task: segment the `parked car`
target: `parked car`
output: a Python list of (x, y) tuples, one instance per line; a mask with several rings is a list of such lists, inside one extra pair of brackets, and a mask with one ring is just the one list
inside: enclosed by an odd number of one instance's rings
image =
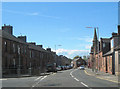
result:
[(47, 72), (57, 72), (57, 70), (56, 65), (52, 64), (47, 64), (46, 68), (47, 70)]
[(84, 70), (85, 69), (84, 65), (81, 65), (80, 68), (80, 70)]
[(57, 70), (58, 71), (62, 70), (61, 66), (59, 66), (56, 68)]
[(65, 70), (65, 66), (61, 66), (61, 69), (64, 70)]

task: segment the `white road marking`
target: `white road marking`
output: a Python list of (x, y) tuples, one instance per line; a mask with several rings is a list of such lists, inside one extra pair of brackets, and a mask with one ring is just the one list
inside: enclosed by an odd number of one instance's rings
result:
[(1, 80), (8, 80), (6, 79), (0, 79)]
[(80, 83), (86, 87), (87, 87), (89, 86), (82, 82)]
[(71, 72), (70, 73), (71, 77), (72, 77), (77, 81), (79, 81), (77, 78), (72, 75), (72, 73), (78, 69), (76, 69)]
[(36, 81), (43, 77), (44, 76), (41, 76), (36, 79), (33, 81)]
[(32, 87), (34, 87), (38, 84), (44, 79), (48, 76), (43, 76), (45, 77), (41, 78), (41, 80), (34, 84)]
[(76, 78), (73, 78), (77, 81), (80, 81)]
[[(79, 80), (71, 74), (73, 73), (73, 72), (79, 69), (78, 67), (77, 69), (76, 69), (71, 72), (70, 73), (71, 77), (72, 77), (77, 81), (79, 82)], [(82, 82), (80, 83), (86, 87), (87, 87), (89, 86)], [(91, 89), (91, 88), (90, 87), (90, 89)]]

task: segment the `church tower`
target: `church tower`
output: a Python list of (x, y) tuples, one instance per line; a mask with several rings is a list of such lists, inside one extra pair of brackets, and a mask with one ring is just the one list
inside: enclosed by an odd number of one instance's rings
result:
[(98, 50), (96, 49), (98, 49), (97, 44), (98, 46), (98, 41), (97, 37), (96, 28), (94, 28), (94, 33), (93, 44), (93, 48), (94, 56), (96, 54)]

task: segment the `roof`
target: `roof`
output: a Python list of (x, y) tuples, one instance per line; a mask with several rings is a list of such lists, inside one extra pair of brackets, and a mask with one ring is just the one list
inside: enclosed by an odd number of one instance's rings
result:
[[(0, 37), (10, 40), (18, 42), (24, 44), (28, 45), (30, 49), (33, 49), (39, 51), (46, 52), (50, 53), (50, 52), (36, 45), (30, 44), (29, 44), (26, 42), (25, 42), (18, 38), (13, 35), (10, 34), (2, 30), (0, 30)], [(52, 51), (51, 53), (53, 53)]]
[(113, 49), (117, 50), (120, 50), (120, 45), (118, 45), (118, 46)]
[(28, 44), (30, 49), (33, 49), (39, 51), (46, 52), (50, 52), (36, 45), (32, 44)]
[(110, 51), (103, 55), (104, 56), (112, 55), (113, 54), (113, 50), (110, 50)]
[(28, 44), (27, 43), (19, 39), (13, 35), (10, 34), (6, 32), (7, 31), (0, 30), (0, 37), (11, 40), (24, 44)]

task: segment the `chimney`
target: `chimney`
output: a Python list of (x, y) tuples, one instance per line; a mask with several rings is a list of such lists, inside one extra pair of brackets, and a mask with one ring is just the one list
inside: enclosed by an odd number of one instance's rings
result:
[(118, 35), (120, 35), (120, 25), (118, 25)]
[(18, 38), (25, 42), (26, 42), (26, 36), (18, 36)]
[(44, 46), (42, 45), (36, 45), (41, 48)]
[(51, 52), (51, 48), (47, 48), (46, 50), (50, 52)]
[(9, 25), (4, 24), (4, 26), (2, 26), (2, 30), (3, 30), (12, 35), (13, 35), (13, 27)]
[(117, 35), (118, 34), (113, 32), (112, 35), (112, 37), (116, 37)]

